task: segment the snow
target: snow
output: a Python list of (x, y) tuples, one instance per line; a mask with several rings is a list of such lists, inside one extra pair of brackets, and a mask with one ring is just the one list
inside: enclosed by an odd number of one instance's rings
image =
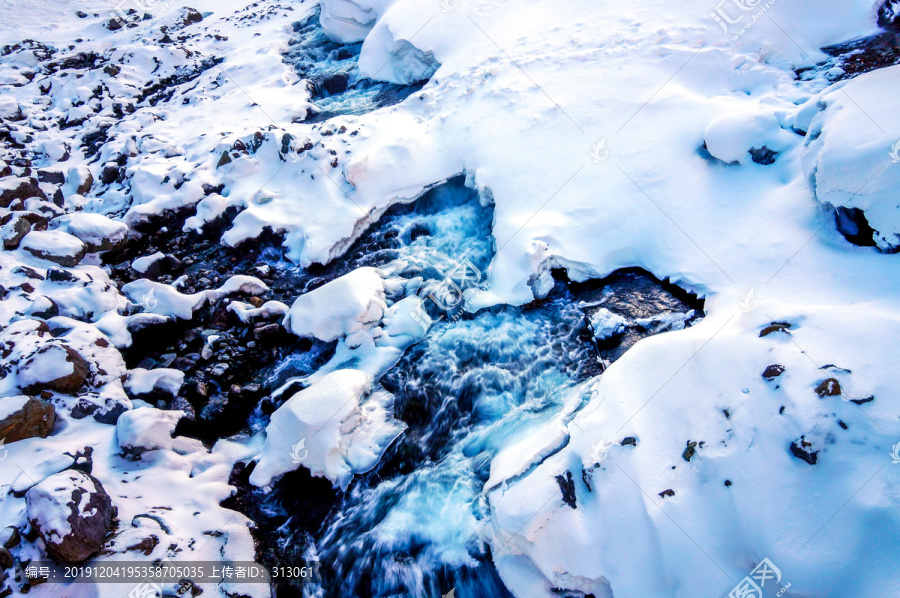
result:
[(81, 212), (75, 212), (56, 218), (50, 223), (53, 228), (72, 235), (82, 241), (87, 247), (88, 251), (96, 251), (114, 246), (123, 242), (127, 236), (128, 229), (125, 224), (101, 214)]
[(817, 200), (829, 205), (863, 209), (870, 226), (876, 230), (875, 241), (882, 250), (891, 251), (900, 246), (900, 209), (895, 198), (900, 181), (900, 121), (888, 117), (894, 110), (893, 98), (900, 92), (900, 67), (895, 66), (865, 74), (835, 89), (823, 91), (819, 100), (820, 111), (813, 117), (810, 126), (811, 139), (804, 156), (805, 169), (812, 182)]
[(68, 518), (72, 511), (87, 515), (89, 512), (86, 493), (73, 492), (78, 488), (85, 488), (93, 489), (93, 485), (82, 472), (69, 470), (50, 476), (32, 487), (26, 495), (28, 519), (33, 522), (56, 542), (73, 533)]
[(406, 426), (393, 418), (392, 395), (382, 390), (371, 391), (372, 379), (362, 371), (345, 369), (329, 373), (311, 386), (295, 394), (274, 413), (266, 430), (266, 441), (249, 481), (256, 486), (267, 486), (275, 478), (302, 465), (315, 476), (325, 477), (344, 490), (348, 487), (353, 474), (366, 472), (376, 464), (381, 455)]
[(259, 307), (255, 308), (246, 303), (238, 301), (233, 301), (229, 303), (228, 309), (234, 312), (242, 322), (247, 323), (251, 322), (259, 318), (265, 318), (273, 316), (285, 316), (289, 311), (288, 306), (279, 301), (268, 301)]
[(312, 336), (324, 341), (330, 341), (362, 330), (381, 320), (387, 307), (385, 300), (384, 282), (377, 269), (363, 266), (349, 273), (297, 298), (291, 308), (283, 323), (286, 329), (298, 336)]
[(133, 394), (140, 394), (149, 393), (156, 389), (163, 391), (173, 396), (177, 396), (183, 384), (185, 376), (184, 372), (170, 368), (157, 368), (150, 371), (142, 367), (129, 370), (127, 379), (123, 385)]
[(629, 323), (625, 318), (604, 308), (601, 308), (590, 315), (589, 324), (596, 340), (603, 341), (613, 337), (618, 334), (622, 333)]
[(124, 450), (136, 451), (140, 452), (173, 448), (173, 434), (177, 423), (185, 414), (181, 411), (165, 411), (149, 407), (140, 407), (122, 414), (118, 419), (116, 425), (116, 433), (118, 445)]
[(136, 271), (143, 274), (147, 272), (153, 265), (166, 257), (162, 252), (157, 251), (155, 253), (135, 259), (132, 263), (132, 268)]
[(85, 244), (75, 236), (58, 230), (54, 231), (42, 231), (32, 230), (22, 240), (19, 245), (19, 249), (27, 251), (39, 257), (44, 257), (49, 260), (71, 266), (77, 264), (85, 250)]
[(265, 291), (268, 287), (257, 278), (244, 275), (236, 275), (229, 278), (217, 289), (212, 289), (190, 294), (182, 294), (175, 286), (144, 279), (139, 279), (125, 285), (121, 289), (122, 293), (133, 302), (158, 315), (186, 320), (190, 320), (193, 312), (210, 302), (214, 303), (230, 295), (240, 293), (253, 295)]
[(29, 399), (29, 397), (25, 395), (18, 395), (20, 396), (5, 397), (0, 400), (0, 421), (1, 421), (14, 414), (20, 410), (25, 405)]
[[(440, 66), (424, 88), (396, 106), (316, 124), (298, 122), (311, 106), (308, 91), (282, 57), (293, 23), (309, 10), (294, 4), (244, 28), (233, 16), (246, 3), (197, 0), (205, 17), (191, 43), (225, 61), (177, 89), (174, 99), (114, 118), (112, 98), (91, 99), (96, 87), (135, 103), (145, 84), (198, 64), (202, 54), (131, 31), (107, 32), (92, 3), (14, 2), (0, 4), (0, 35), (7, 44), (29, 38), (107, 55), (122, 69), (121, 75), (42, 73), (31, 82), (21, 74), (37, 62), (29, 51), (2, 60), (3, 113), (24, 112), (20, 126), (48, 151), (33, 167), (53, 166), (66, 142), (64, 210), (83, 209), (135, 227), (163, 208), (200, 206), (184, 227), (196, 230), (234, 206), (246, 208), (222, 237), (229, 246), (256, 237), (267, 227), (284, 232), (288, 257), (301, 267), (333, 261), (392, 204), (413, 200), (436, 183), (464, 172), (472, 187), (493, 198), (495, 251), (482, 288), (466, 293), (466, 309), (528, 303), (550, 290), (549, 269), (563, 266), (574, 281), (598, 277), (623, 267), (642, 267), (708, 298), (702, 323), (639, 342), (588, 387), (542, 426), (511, 431), (500, 443), (489, 484), (458, 495), (459, 528), (471, 530), (467, 500), (483, 503), (477, 541), (488, 543), (502, 578), (517, 596), (549, 596), (559, 587), (623, 597), (724, 595), (766, 555), (779, 566), (797, 595), (883, 596), (897, 589), (897, 471), (888, 454), (900, 436), (896, 407), (900, 275), (891, 256), (849, 244), (835, 229), (829, 205), (864, 209), (882, 252), (896, 247), (898, 169), (891, 156), (900, 135), (895, 107), (898, 66), (843, 82), (796, 80), (794, 71), (826, 58), (817, 48), (874, 32), (873, 2), (776, 2), (750, 29), (721, 28), (709, 15), (715, 3), (627, 2), (553, 4), (538, 0), (515, 3), (323, 0), (323, 22), (334, 39), (363, 42), (360, 69), (378, 79), (407, 82)], [(113, 427), (66, 418), (65, 429), (45, 440), (14, 442), (2, 467), (2, 484), (21, 490), (69, 465), (61, 454), (94, 446), (96, 474), (116, 497), (124, 529), (112, 548), (122, 550), (158, 528), (135, 515), (161, 505), (172, 529), (160, 544), (198, 542), (192, 558), (254, 557), (246, 519), (218, 506), (231, 493), (227, 478), (235, 461), (260, 455), (254, 480), (265, 485), (293, 464), (292, 448), (307, 435), (304, 465), (342, 486), (371, 463), (403, 426), (390, 418), (389, 397), (369, 387), (419, 336), (411, 296), (389, 304), (382, 275), (365, 267), (297, 298), (284, 322), (295, 334), (339, 342), (334, 359), (357, 358), (352, 371), (331, 362), (273, 416), (265, 439), (220, 442), (212, 452), (159, 449), (132, 464), (119, 459)], [(219, 293), (182, 294), (174, 287), (139, 279), (118, 291), (98, 266), (66, 267), (78, 283), (47, 281), (49, 265), (24, 249), (51, 250), (74, 260), (82, 242), (59, 230), (29, 232), (22, 250), (0, 254), (2, 341), (15, 344), (9, 363), (52, 341), (29, 316), (51, 299), (60, 309), (58, 324), (85, 351), (101, 337), (127, 347), (127, 299), (145, 306), (136, 319), (164, 315), (188, 320), (197, 308), (231, 290), (254, 292), (263, 287), (238, 282)], [(49, 124), (82, 116), (110, 125), (108, 143), (95, 160), (85, 155), (74, 130)], [(123, 399), (121, 355), (98, 347), (94, 357), (108, 375), (92, 387), (92, 400)], [(851, 370), (842, 382), (851, 397), (876, 396), (864, 406), (812, 393), (830, 362)], [(815, 467), (790, 456), (789, 443), (804, 434), (824, 441)], [(278, 151), (284, 131), (315, 144), (302, 162), (283, 161)], [(613, 443), (588, 490), (579, 473), (600, 440)], [(216, 168), (223, 151), (261, 131), (260, 149)], [(123, 154), (128, 184), (100, 185), (101, 168)], [(562, 503), (555, 475), (574, 473), (578, 510)], [(4, 520), (24, 526), (22, 500), (10, 495), (0, 505)], [(758, 336), (763, 325), (783, 318), (796, 324), (790, 335)], [(752, 164), (748, 151), (764, 146), (780, 153), (773, 164)], [(384, 523), (395, 535), (410, 529), (409, 509)], [(787, 367), (776, 388), (759, 376), (773, 362)], [(680, 457), (687, 441), (705, 442), (689, 464)], [(25, 207), (56, 216), (62, 208), (30, 199)], [(16, 374), (0, 380), (3, 396), (18, 395)], [(355, 425), (348, 435), (326, 418), (335, 413)], [(206, 195), (202, 183), (224, 183), (223, 193)], [(36, 269), (43, 281), (14, 272), (21, 265)], [(636, 449), (617, 445), (625, 435), (641, 439)], [(429, 527), (428, 536), (447, 543), (447, 531)], [(225, 532), (224, 541), (200, 536), (209, 528)], [(357, 135), (322, 135), (344, 126)], [(758, 305), (741, 304), (753, 288)]]

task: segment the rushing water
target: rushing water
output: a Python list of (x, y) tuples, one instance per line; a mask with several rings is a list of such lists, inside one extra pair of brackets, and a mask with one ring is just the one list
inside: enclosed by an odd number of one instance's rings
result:
[[(481, 493), (494, 456), (509, 443), (522, 438), (558, 414), (567, 391), (601, 371), (639, 338), (691, 323), (693, 299), (641, 272), (633, 271), (578, 285), (565, 281), (563, 272), (548, 298), (523, 307), (501, 306), (470, 314), (460, 309), (445, 311), (431, 304), (431, 316), (443, 318), (379, 382), (394, 395), (396, 416), (409, 426), (370, 473), (357, 477), (345, 494), (331, 489), (329, 483), (300, 471), (283, 476), (270, 494), (245, 487), (236, 507), (245, 510), (258, 523), (266, 548), (262, 560), (281, 564), (315, 556), (323, 563), (324, 585), (277, 586), (278, 595), (440, 597), (454, 587), (456, 597), (508, 596), (494, 568), (480, 529), (490, 515)], [(329, 266), (300, 271), (271, 255), (270, 263), (303, 293), (360, 266), (378, 266), (391, 278), (404, 281), (406, 290), (427, 298), (463, 259), (475, 273), (471, 284), (482, 284), (495, 247), (491, 231), (493, 208), (489, 194), (479, 194), (458, 177), (436, 187), (411, 204), (394, 206), (353, 244), (344, 257)], [(288, 357), (268, 372), (270, 389), (310, 373), (329, 349), (318, 345)], [(626, 317), (630, 325), (614, 338), (597, 341), (588, 324), (591, 314), (604, 308)], [(271, 408), (257, 412), (257, 428), (263, 425)], [(273, 402), (279, 403), (301, 387), (296, 384)]]

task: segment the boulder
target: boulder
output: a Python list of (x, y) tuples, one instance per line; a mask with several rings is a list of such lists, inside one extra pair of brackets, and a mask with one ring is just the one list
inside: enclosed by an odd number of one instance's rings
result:
[(29, 438), (36, 437), (44, 438), (50, 434), (55, 422), (55, 410), (53, 405), (40, 399), (21, 395), (23, 396), (4, 398), (0, 399), (0, 438), (9, 443)]
[(124, 223), (112, 219), (100, 214), (81, 212), (76, 212), (56, 218), (50, 223), (52, 229), (61, 231), (75, 237), (84, 243), (87, 252), (95, 252), (121, 249), (127, 241), (128, 227)]
[(0, 226), (0, 240), (2, 240), (3, 248), (11, 250), (17, 248), (22, 240), (31, 230), (31, 224), (28, 219), (19, 214), (13, 214), (8, 220)]
[(75, 470), (67, 470), (51, 476), (29, 489), (25, 496), (28, 519), (44, 541), (47, 553), (52, 557), (66, 564), (73, 564), (82, 562), (99, 551), (112, 527), (112, 523), (115, 512), (112, 502), (99, 480), (88, 474)]
[(15, 200), (24, 200), (33, 197), (39, 197), (43, 199), (47, 199), (46, 194), (42, 191), (36, 178), (28, 177), (28, 178), (4, 180), (0, 182), (0, 207), (8, 208)]
[(65, 267), (73, 267), (79, 263), (84, 256), (86, 251), (85, 244), (75, 236), (61, 231), (30, 231), (19, 244), (19, 247), (39, 258), (44, 259)]
[(90, 367), (87, 361), (72, 348), (62, 344), (55, 344), (43, 347), (24, 360), (20, 365), (18, 375), (19, 387), (27, 394), (37, 394), (44, 390), (51, 390), (70, 395), (81, 387), (90, 371)]
[(147, 407), (142, 407), (124, 413), (120, 415), (116, 424), (116, 433), (119, 446), (125, 454), (138, 457), (145, 452), (160, 449), (171, 449), (173, 445), (173, 433), (178, 422), (184, 414), (182, 411), (168, 411)]

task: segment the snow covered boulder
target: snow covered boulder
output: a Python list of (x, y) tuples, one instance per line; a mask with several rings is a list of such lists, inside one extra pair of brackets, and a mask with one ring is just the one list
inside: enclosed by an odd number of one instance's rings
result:
[(39, 399), (22, 395), (16, 397), (0, 398), (0, 438), (7, 443), (34, 437), (44, 438), (50, 434), (55, 422), (55, 410), (52, 404)]
[(376, 391), (369, 394), (372, 384), (370, 377), (358, 370), (336, 370), (292, 397), (274, 413), (266, 430), (266, 442), (249, 482), (257, 486), (267, 486), (273, 479), (302, 465), (308, 468), (313, 475), (325, 477), (346, 491), (353, 474), (370, 470), (390, 444), (402, 433), (406, 426), (393, 418), (393, 396), (385, 391)]
[(331, 341), (358, 331), (379, 322), (387, 309), (385, 298), (385, 284), (377, 269), (369, 267), (362, 267), (351, 272), (297, 298), (291, 308), (283, 323), (286, 329), (301, 337), (315, 337), (324, 341)]
[(126, 243), (128, 228), (124, 223), (112, 219), (100, 214), (81, 212), (76, 212), (55, 218), (50, 224), (51, 229), (58, 230), (76, 237), (85, 244), (86, 251), (91, 252), (107, 251), (121, 248)]
[(403, 85), (408, 85), (430, 79), (440, 66), (431, 51), (422, 51), (406, 39), (397, 38), (386, 23), (378, 23), (365, 40), (359, 59), (359, 68), (361, 75), (375, 79)]
[(0, 181), (0, 207), (7, 208), (16, 200), (23, 200), (33, 197), (39, 197), (46, 200), (46, 195), (40, 188), (38, 181), (34, 177), (24, 178), (6, 177)]
[(19, 366), (18, 379), (19, 387), (27, 394), (37, 394), (44, 390), (51, 390), (66, 394), (74, 393), (81, 387), (90, 371), (90, 367), (87, 361), (77, 352), (69, 346), (61, 344), (55, 344), (42, 347), (24, 360)]
[(85, 254), (86, 250), (85, 244), (75, 236), (61, 231), (31, 231), (20, 242), (19, 247), (27, 251), (36, 257), (50, 261), (65, 267), (73, 267), (79, 263)]
[(800, 140), (800, 137), (781, 128), (779, 121), (771, 111), (756, 111), (725, 114), (713, 120), (708, 126), (704, 134), (706, 148), (712, 156), (728, 164), (738, 164), (745, 165), (752, 162), (764, 165), (772, 164), (778, 155)]
[(600, 341), (604, 341), (623, 333), (629, 322), (623, 317), (614, 313), (607, 309), (601, 308), (589, 316), (589, 324), (596, 340)]
[(22, 240), (31, 231), (31, 224), (27, 218), (19, 214), (11, 214), (0, 220), (1, 225), (0, 228), (0, 239), (4, 249), (13, 249), (17, 248)]
[[(820, 103), (828, 106), (813, 118), (808, 136), (810, 141), (804, 156), (804, 166), (818, 201), (834, 208), (837, 228), (853, 244), (875, 247), (890, 254), (900, 249), (900, 206), (897, 197), (900, 186), (900, 120), (880, 116), (893, 114), (897, 96), (900, 92), (900, 65), (864, 74), (846, 84), (842, 90), (826, 95)], [(882, 125), (876, 128), (866, 115), (873, 115)]]
[(28, 520), (37, 530), (44, 542), (48, 554), (59, 561), (69, 564), (80, 563), (99, 551), (111, 528), (114, 511), (111, 500), (99, 480), (90, 475), (74, 470), (67, 470), (51, 476), (29, 489), (25, 496)]
[(123, 386), (130, 397), (138, 397), (158, 393), (171, 397), (177, 396), (183, 384), (185, 376), (184, 372), (170, 368), (158, 368), (151, 370), (140, 368), (135, 368), (128, 371), (128, 376)]
[(116, 432), (118, 444), (124, 453), (139, 458), (144, 452), (161, 449), (173, 449), (173, 433), (178, 422), (185, 413), (181, 411), (166, 411), (148, 407), (143, 407), (126, 412), (119, 416), (116, 425)]

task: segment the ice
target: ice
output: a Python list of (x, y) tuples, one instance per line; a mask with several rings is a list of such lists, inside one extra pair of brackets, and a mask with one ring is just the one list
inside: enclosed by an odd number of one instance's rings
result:
[(595, 338), (601, 342), (623, 332), (628, 323), (625, 318), (604, 308), (599, 309), (590, 316), (589, 322)]

